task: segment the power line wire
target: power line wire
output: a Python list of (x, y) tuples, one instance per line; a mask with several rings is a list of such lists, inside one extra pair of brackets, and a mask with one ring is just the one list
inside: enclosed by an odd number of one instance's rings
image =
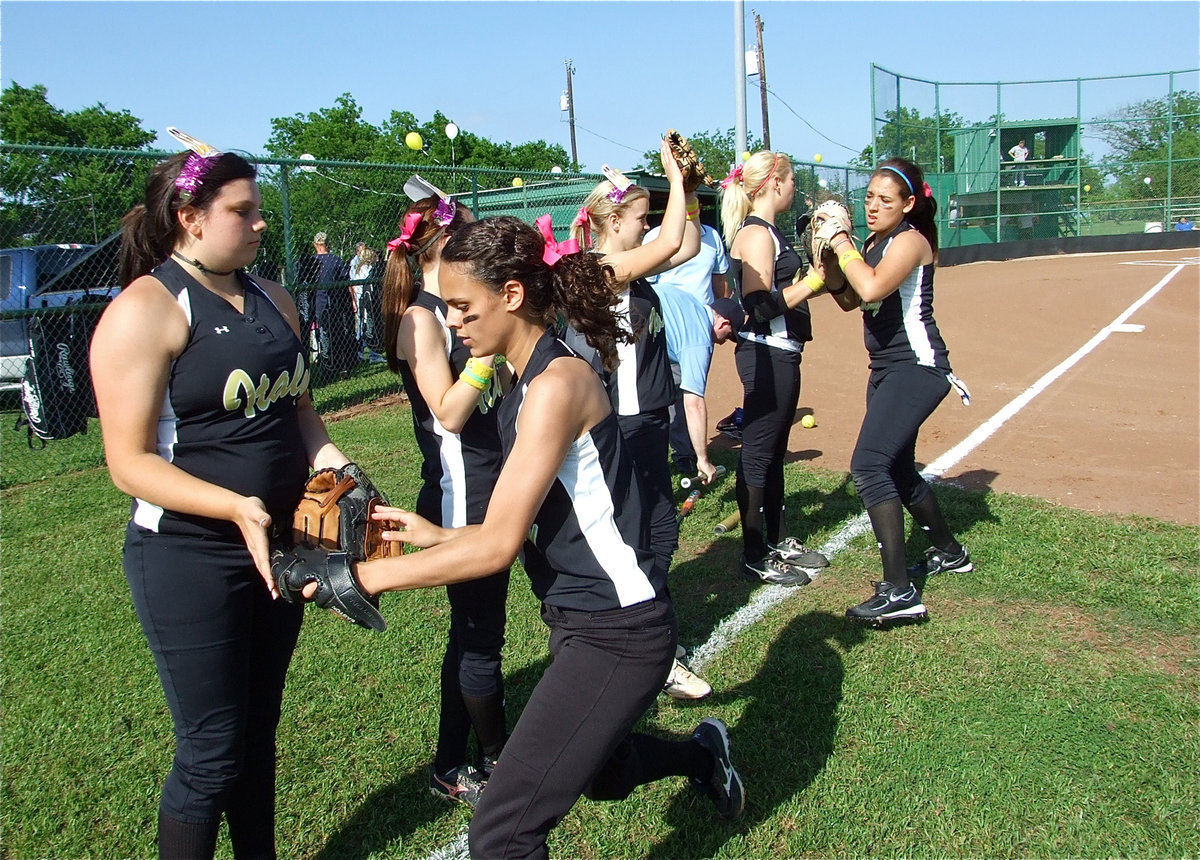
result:
[(797, 112), (781, 97), (768, 86), (766, 89), (769, 94), (773, 96), (786, 108), (820, 137), (831, 143), (857, 155), (862, 151), (855, 149), (832, 139), (823, 133)]

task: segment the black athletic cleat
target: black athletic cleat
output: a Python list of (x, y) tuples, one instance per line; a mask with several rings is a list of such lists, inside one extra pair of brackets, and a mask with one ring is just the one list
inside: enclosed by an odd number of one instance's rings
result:
[(756, 580), (764, 583), (790, 587), (806, 585), (811, 581), (809, 576), (802, 568), (781, 560), (773, 555), (769, 555), (756, 562), (750, 562), (743, 559), (742, 577), (749, 580)]
[(692, 786), (711, 799), (720, 815), (729, 820), (735, 820), (743, 814), (745, 803), (745, 793), (742, 781), (731, 761), (731, 747), (726, 725), (717, 718), (704, 718), (693, 732), (693, 740), (712, 755), (714, 763), (712, 773), (707, 783), (692, 779)]
[(432, 795), (448, 801), (462, 803), (472, 808), (476, 807), (481, 793), (485, 787), (487, 778), (485, 773), (470, 765), (462, 765), (443, 775), (439, 775), (435, 770), (431, 771), (430, 791)]
[(721, 432), (732, 430), (740, 431), (742, 429), (743, 417), (743, 407), (736, 407), (730, 415), (716, 423), (716, 429)]
[(932, 547), (926, 551), (926, 559), (907, 568), (909, 576), (927, 576), (942, 573), (965, 573), (973, 571), (974, 567), (966, 547), (962, 547), (958, 553), (954, 554)]
[(887, 622), (899, 620), (925, 620), (928, 614), (921, 600), (920, 592), (911, 583), (905, 591), (898, 591), (895, 585), (889, 582), (875, 582), (875, 595), (863, 602), (847, 610), (846, 616), (851, 619), (865, 622), (880, 626)]
[(786, 537), (778, 544), (767, 544), (769, 551), (783, 561), (789, 564), (805, 568), (816, 569), (827, 567), (829, 563), (827, 557), (820, 553), (809, 549), (800, 541), (793, 537)]
[(743, 407), (736, 407), (732, 413), (719, 421), (715, 425), (718, 432), (737, 440), (741, 440), (742, 436), (743, 422)]

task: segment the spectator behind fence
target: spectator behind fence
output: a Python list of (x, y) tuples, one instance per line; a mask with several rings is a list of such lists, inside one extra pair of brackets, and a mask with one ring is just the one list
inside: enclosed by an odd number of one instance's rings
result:
[(360, 357), (364, 344), (367, 306), (364, 301), (364, 292), (374, 286), (362, 283), (370, 278), (376, 258), (375, 250), (365, 247), (364, 243), (359, 243), (358, 252), (349, 265), (349, 279), (354, 282), (350, 286), (350, 291), (355, 323), (356, 356)]
[(1028, 158), (1030, 153), (1023, 138), (1019, 142), (1008, 151), (1008, 155), (1017, 163), (1014, 174), (1014, 184), (1017, 186), (1026, 186), (1026, 172), (1024, 167), (1024, 163)]
[(1187, 216), (1181, 216), (1178, 222), (1174, 226), (1174, 231), (1190, 231), (1194, 229), (1194, 226)]
[[(346, 376), (354, 364), (354, 313), (350, 287), (336, 287), (331, 289), (318, 289), (315, 294), (314, 308), (318, 329), (318, 362), (325, 374)], [(340, 257), (329, 250), (326, 232), (318, 232), (313, 239), (317, 268), (316, 279), (321, 285), (349, 279), (347, 265)]]

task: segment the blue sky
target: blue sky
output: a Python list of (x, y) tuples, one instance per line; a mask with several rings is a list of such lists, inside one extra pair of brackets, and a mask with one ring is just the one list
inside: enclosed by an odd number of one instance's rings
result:
[[(725, 0), (662, 2), (42, 2), (3, 0), (0, 11), (3, 86), (45, 84), (51, 103), (68, 111), (103, 102), (109, 109), (127, 109), (160, 135), (161, 148), (179, 148), (162, 130), (172, 124), (221, 148), (264, 153), (272, 118), (320, 110), (348, 91), (363, 109), (364, 119), (378, 126), (393, 109), (412, 111), (423, 122), (439, 109), (463, 129), (500, 141), (545, 140), (571, 150), (565, 112), (560, 110), (567, 58), (573, 61), (578, 153), (585, 170), (633, 166), (669, 126), (686, 133), (734, 127), (734, 4)], [(871, 122), (870, 63), (916, 78), (946, 82), (1004, 82), (1125, 75), (1191, 69), (1200, 64), (1200, 2), (777, 2), (753, 0), (744, 3), (746, 43), (754, 42), (754, 11), (763, 19), (772, 145), (805, 160), (820, 152), (826, 164), (842, 164), (870, 141)], [(1073, 86), (1006, 88), (1005, 115), (1014, 118), (1075, 115)], [(1084, 114), (1167, 93), (1165, 77), (1154, 81), (1115, 81), (1088, 86)], [(994, 88), (964, 87), (944, 91), (942, 107), (982, 118), (994, 109)], [(747, 129), (761, 135), (761, 108), (757, 77), (747, 81)], [(1177, 79), (1176, 88), (1200, 89), (1194, 74)]]

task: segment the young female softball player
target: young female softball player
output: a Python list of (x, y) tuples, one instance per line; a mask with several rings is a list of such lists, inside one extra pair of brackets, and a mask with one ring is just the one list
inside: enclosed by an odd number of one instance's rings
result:
[(653, 495), (649, 512), (655, 550), (661, 554), (660, 565), (667, 570), (678, 543), (678, 529), (671, 480), (669, 456), (669, 410), (677, 392), (670, 365), (660, 299), (645, 277), (672, 268), (696, 255), (699, 249), (699, 204), (693, 192), (685, 192), (682, 173), (665, 139), (659, 152), (670, 189), (659, 236), (642, 246), (641, 242), (649, 227), (649, 193), (643, 187), (607, 179), (598, 184), (587, 198), (574, 227), (573, 239), (598, 256), (602, 265), (612, 269), (612, 285), (619, 298), (618, 313), (626, 330), (635, 336), (631, 343), (618, 343), (616, 366), (609, 369), (600, 369), (637, 470)]
[[(474, 220), (472, 213), (451, 199), (431, 196), (413, 204), (401, 219), (399, 236), (392, 242), (382, 291), (386, 353), (390, 369), (401, 376), (410, 401), (416, 439), (422, 454), (422, 484), (415, 512), (442, 526), (452, 528), (482, 522), (500, 468), (501, 448), (496, 416), (493, 358), (475, 359), (447, 323), (447, 306), (441, 297), (439, 272), (442, 247), (458, 228)], [(504, 564), (489, 577), (446, 586), (451, 619), (441, 673), (440, 718), (430, 784), (433, 794), (474, 806), (507, 736), (501, 659), (510, 568)], [(479, 749), (478, 761), (469, 761), (467, 747), (472, 727)], [(420, 267), (420, 282), (415, 284), (414, 267)]]
[(301, 624), (302, 607), (278, 599), (269, 564), (269, 539), (290, 526), (310, 468), (339, 467), (349, 462), (330, 440), (307, 395), (309, 373), (293, 300), (279, 284), (251, 278), (241, 271), (255, 260), (264, 225), (254, 167), (238, 156), (191, 141), (198, 151), (176, 155), (152, 169), (142, 203), (124, 216), (120, 268), (124, 288), (105, 313), (93, 337), (91, 362), (107, 463), (115, 485), (134, 498), (124, 546), (124, 569), (141, 624), (152, 651), (174, 724), (177, 751), (161, 792), (158, 819), (158, 855), (173, 858), (212, 858), (223, 813), (236, 857), (274, 857), (275, 740), (285, 676)]
[[(361, 595), (479, 579), (520, 555), (550, 631), (551, 661), (520, 716), (479, 801), (468, 835), (473, 858), (547, 857), (546, 837), (583, 793), (595, 799), (621, 799), (639, 785), (670, 775), (688, 776), (726, 818), (738, 817), (745, 801), (741, 781), (731, 763), (728, 733), (720, 720), (703, 719), (690, 739), (670, 740), (629, 732), (659, 692), (672, 664), (678, 634), (666, 574), (650, 542), (645, 495), (604, 385), (591, 367), (554, 336), (560, 314), (594, 344), (609, 367), (616, 361), (616, 341), (631, 337), (619, 329), (611, 274), (594, 254), (578, 253), (576, 242), (556, 243), (543, 221), (545, 233), (512, 217), (495, 217), (461, 227), (443, 249), (439, 280), (451, 326), (476, 356), (505, 354), (518, 381), (500, 404), (499, 424), (506, 458), (482, 524), (449, 530), (400, 509), (383, 508), (378, 518), (401, 521), (405, 530), (384, 534), (426, 549), (400, 557), (356, 565), (352, 588)], [(318, 570), (311, 573), (328, 589)]]
[[(870, 358), (866, 412), (850, 465), (858, 494), (864, 503), (880, 548), (884, 576), (868, 599), (847, 611), (850, 618), (876, 623), (927, 615), (920, 593), (909, 577), (946, 572), (968, 572), (974, 569), (968, 552), (951, 533), (932, 491), (915, 466), (915, 448), (919, 428), (954, 386), (966, 402), (970, 396), (951, 370), (946, 347), (933, 316), (933, 281), (937, 250), (936, 203), (919, 166), (898, 157), (881, 163), (870, 179), (864, 204), (869, 235), (861, 255), (847, 235), (840, 232), (831, 242), (846, 278), (862, 299), (865, 344)], [(907, 508), (933, 544), (924, 562), (906, 569), (903, 508)]]
[(800, 367), (804, 344), (812, 338), (811, 316), (805, 302), (816, 290), (797, 279), (802, 259), (775, 225), (776, 217), (791, 208), (795, 190), (793, 169), (787, 156), (764, 150), (753, 155), (721, 183), (722, 218), (730, 257), (730, 275), (747, 315), (735, 349), (735, 360), (744, 390), (742, 440), (736, 486), (743, 531), (743, 572), (746, 577), (784, 586), (803, 585), (810, 580), (803, 568), (825, 567), (829, 561), (789, 535), (784, 514), (784, 463), (790, 431), (798, 403), (801, 382)]

